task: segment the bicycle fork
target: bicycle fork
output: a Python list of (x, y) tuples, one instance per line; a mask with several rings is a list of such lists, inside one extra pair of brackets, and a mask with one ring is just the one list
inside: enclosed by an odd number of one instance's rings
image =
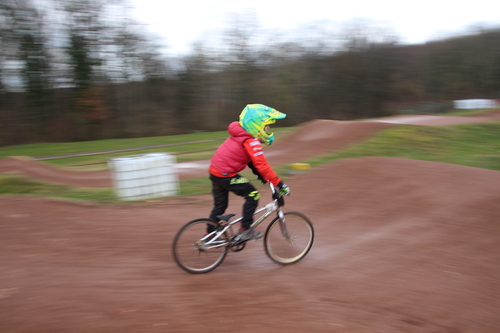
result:
[(293, 241), (293, 237), (289, 235), (286, 225), (285, 217), (284, 214), (281, 209), (279, 209), (277, 214), (279, 219), (279, 224), (282, 236), (289, 241)]

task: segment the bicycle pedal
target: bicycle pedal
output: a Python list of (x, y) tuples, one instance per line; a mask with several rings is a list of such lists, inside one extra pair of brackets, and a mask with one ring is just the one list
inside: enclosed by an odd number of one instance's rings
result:
[(242, 240), (236, 239), (233, 241), (233, 245), (236, 246), (244, 244), (248, 242), (258, 241), (262, 241), (262, 238), (258, 238), (260, 239), (252, 239)]
[(233, 245), (239, 245), (244, 243), (248, 240), (242, 240), (238, 238), (234, 238), (232, 241)]

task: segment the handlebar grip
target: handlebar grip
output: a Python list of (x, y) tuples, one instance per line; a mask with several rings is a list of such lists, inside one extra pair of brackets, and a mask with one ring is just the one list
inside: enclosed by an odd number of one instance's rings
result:
[(281, 207), (284, 206), (284, 196), (280, 195), (279, 191), (273, 188), (273, 193), (272, 195), (273, 199), (277, 200), (277, 205)]

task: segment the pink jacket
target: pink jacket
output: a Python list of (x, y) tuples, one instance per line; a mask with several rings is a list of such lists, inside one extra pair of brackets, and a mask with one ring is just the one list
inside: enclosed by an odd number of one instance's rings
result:
[(212, 175), (220, 177), (230, 177), (234, 176), (241, 171), (242, 171), (251, 161), (262, 178), (276, 185), (281, 181), (274, 171), (267, 162), (260, 142), (242, 128), (236, 120), (228, 126), (228, 131), (230, 135), (217, 150), (212, 158), (209, 171)]

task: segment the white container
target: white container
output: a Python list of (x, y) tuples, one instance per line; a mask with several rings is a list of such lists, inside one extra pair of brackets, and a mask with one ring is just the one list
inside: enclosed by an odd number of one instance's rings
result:
[(152, 153), (148, 154), (128, 156), (111, 159), (108, 163), (113, 172), (113, 181), (115, 190), (118, 196), (124, 200), (136, 200), (168, 196), (175, 196), (178, 192), (179, 184), (176, 166), (176, 161), (174, 156), (166, 153)]
[(496, 108), (500, 106), (499, 102), (497, 100), (487, 99), (468, 99), (466, 100), (457, 100), (453, 101), (454, 107), (456, 109), (481, 109)]

